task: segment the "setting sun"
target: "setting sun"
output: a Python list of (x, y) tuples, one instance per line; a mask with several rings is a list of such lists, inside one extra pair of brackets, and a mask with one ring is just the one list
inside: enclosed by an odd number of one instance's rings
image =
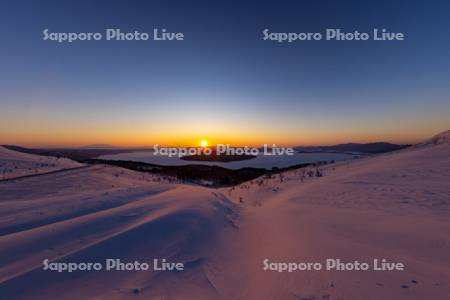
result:
[(207, 147), (208, 145), (208, 141), (206, 140), (201, 140), (200, 145), (202, 147)]

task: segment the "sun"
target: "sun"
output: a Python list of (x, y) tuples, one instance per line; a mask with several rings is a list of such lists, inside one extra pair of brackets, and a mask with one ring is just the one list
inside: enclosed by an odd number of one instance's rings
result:
[(206, 140), (201, 140), (200, 142), (200, 146), (204, 148), (207, 147), (208, 147), (208, 141)]

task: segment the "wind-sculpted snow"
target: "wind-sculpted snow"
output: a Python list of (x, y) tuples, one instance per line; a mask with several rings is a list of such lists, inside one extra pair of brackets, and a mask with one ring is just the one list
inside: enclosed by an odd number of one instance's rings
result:
[[(158, 182), (155, 177), (142, 178), (134, 172), (114, 168), (93, 167), (76, 173), (78, 179), (72, 178), (59, 196), (50, 189), (46, 195), (35, 185), (21, 181), (27, 188), (28, 200), (21, 191), (20, 200), (7, 199), (3, 194), (1, 204), (9, 207), (0, 220), (10, 219), (22, 225), (0, 237), (0, 263), (3, 267), (0, 271), (0, 293), (10, 299), (43, 299), (56, 298), (69, 290), (75, 291), (67, 297), (86, 299), (101, 295), (115, 297), (132, 294), (135, 289), (143, 292), (156, 281), (166, 283), (185, 275), (176, 274), (160, 276), (155, 272), (131, 272), (125, 276), (119, 272), (105, 272), (101, 274), (89, 272), (67, 273), (50, 272), (42, 270), (42, 263), (46, 258), (50, 261), (104, 261), (110, 257), (124, 261), (151, 261), (156, 257), (185, 263), (187, 267), (183, 274), (198, 271), (211, 254), (208, 250), (214, 246), (223, 230), (235, 230), (239, 219), (238, 207), (224, 196), (205, 188)], [(41, 216), (38, 212), (59, 217), (47, 222), (41, 222), (34, 216)], [(4, 185), (13, 193), (19, 193), (15, 182)], [(80, 184), (87, 183), (86, 177), (90, 179), (87, 190), (75, 190)], [(88, 282), (103, 284), (92, 289), (85, 288)], [(66, 209), (67, 204), (75, 209), (77, 214), (69, 214)], [(195, 275), (208, 286), (206, 275)], [(1, 229), (11, 228), (11, 224), (5, 221)], [(47, 181), (55, 180), (58, 187), (58, 179), (48, 176)], [(96, 180), (96, 184), (89, 190), (92, 180)], [(118, 171), (123, 172), (119, 177), (114, 176)], [(134, 280), (139, 283), (128, 285)], [(31, 288), (20, 289), (23, 285)], [(111, 290), (111, 285), (119, 287)], [(33, 188), (37, 197), (33, 197)]]
[[(304, 168), (269, 176), (264, 176), (231, 188), (212, 189), (178, 183), (168, 178), (113, 167), (95, 166), (0, 183), (0, 295), (8, 299), (307, 299), (446, 299), (450, 293), (450, 236), (450, 145), (443, 134), (429, 142), (391, 153), (331, 164)], [(58, 263), (103, 262), (109, 258), (125, 261), (166, 261), (183, 263), (184, 269), (176, 271), (151, 270), (62, 272), (43, 270), (43, 261)], [(384, 267), (402, 264), (405, 270), (372, 270), (362, 271), (335, 269), (285, 271), (281, 266), (324, 265), (329, 259), (349, 264), (382, 262)]]

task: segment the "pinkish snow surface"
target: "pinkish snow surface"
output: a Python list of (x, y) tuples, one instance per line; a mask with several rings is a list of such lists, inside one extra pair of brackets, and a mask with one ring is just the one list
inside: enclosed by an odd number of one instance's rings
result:
[[(232, 188), (214, 189), (179, 184), (168, 179), (112, 167), (94, 166), (0, 183), (0, 298), (13, 299), (450, 299), (450, 150), (449, 131), (419, 145), (392, 153), (319, 167), (322, 177), (308, 176), (315, 173), (317, 168), (296, 170), (269, 178), (259, 178)], [(124, 261), (150, 261), (154, 258), (185, 262), (185, 272), (160, 272), (146, 271), (57, 273), (42, 270), (42, 259), (66, 262), (103, 262), (107, 258), (118, 258)], [(346, 262), (372, 262), (374, 258), (404, 263), (405, 271), (316, 271), (276, 272), (263, 270), (263, 259), (273, 262), (323, 262), (328, 258), (336, 258)]]
[(0, 146), (0, 180), (14, 178), (22, 176), (33, 175), (66, 169), (79, 167), (83, 165), (69, 159), (34, 155), (10, 150), (4, 147)]

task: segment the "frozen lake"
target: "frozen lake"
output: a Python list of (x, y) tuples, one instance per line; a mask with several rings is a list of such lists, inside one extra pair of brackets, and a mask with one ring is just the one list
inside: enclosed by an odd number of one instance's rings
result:
[(282, 168), (304, 163), (312, 163), (322, 161), (338, 161), (350, 159), (355, 156), (351, 154), (337, 153), (296, 153), (290, 156), (286, 155), (278, 156), (280, 155), (274, 156), (260, 155), (255, 158), (246, 160), (229, 162), (215, 162), (189, 161), (183, 160), (177, 157), (173, 157), (154, 155), (152, 151), (142, 151), (138, 152), (134, 152), (109, 155), (103, 155), (97, 158), (108, 160), (115, 160), (134, 161), (169, 166), (192, 165), (215, 165), (230, 169), (238, 169), (246, 167), (262, 168), (269, 169), (275, 167)]

